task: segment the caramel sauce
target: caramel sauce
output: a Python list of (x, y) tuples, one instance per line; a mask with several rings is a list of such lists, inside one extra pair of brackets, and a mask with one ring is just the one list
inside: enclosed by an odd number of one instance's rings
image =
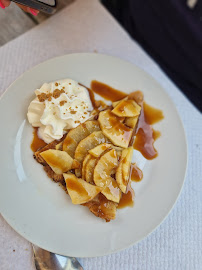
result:
[(54, 167), (59, 168), (64, 171), (66, 167), (67, 163), (66, 165), (66, 160), (65, 160), (62, 158), (58, 156), (57, 157), (51, 153), (46, 152), (45, 154), (47, 155), (43, 156), (45, 160), (49, 165)]
[(154, 130), (153, 128), (153, 137), (155, 142), (161, 135), (161, 132), (157, 130)]
[(109, 148), (107, 145), (102, 145), (101, 148), (103, 151)]
[(34, 128), (33, 133), (33, 139), (31, 145), (31, 149), (34, 153), (35, 152), (39, 149), (46, 146), (47, 145), (43, 140), (39, 138), (37, 133), (38, 129), (39, 128)]
[(67, 189), (69, 189), (78, 193), (80, 197), (81, 196), (86, 198), (90, 198), (90, 197), (88, 193), (81, 183), (80, 183), (76, 180), (71, 179), (70, 181), (70, 179), (67, 181), (66, 182)]
[(134, 107), (132, 102), (135, 102), (131, 100), (123, 100), (122, 102), (118, 104), (114, 110), (116, 110), (117, 115), (122, 115), (122, 116), (126, 114), (124, 113), (130, 112), (128, 113), (133, 112), (134, 112)]
[(115, 101), (119, 101), (119, 100), (124, 98), (128, 95), (127, 94), (111, 87), (110, 86), (98, 81), (94, 80), (91, 83), (91, 87), (92, 91), (99, 95), (107, 100), (109, 100), (113, 102)]
[(136, 164), (131, 164), (130, 177), (131, 180), (137, 182), (141, 181), (143, 177), (143, 172), (138, 168)]
[(63, 143), (63, 149), (67, 149), (69, 145), (72, 145), (70, 144), (74, 143), (74, 141), (70, 136), (66, 136), (66, 137)]
[(164, 118), (163, 112), (160, 110), (151, 106), (144, 102), (144, 113), (145, 121), (150, 125), (152, 125), (160, 121)]
[(124, 165), (127, 161), (127, 158), (125, 156), (124, 159), (123, 158), (122, 162)]
[(96, 102), (94, 94), (92, 90), (88, 88), (86, 89), (88, 90), (91, 102), (94, 108), (96, 108)]
[(109, 151), (110, 155), (113, 159), (116, 158), (116, 151), (112, 149), (112, 151)]
[[(109, 111), (107, 115), (106, 121), (108, 121), (109, 125), (108, 124), (109, 129), (110, 129), (114, 131), (118, 133), (117, 134), (120, 134), (124, 136), (122, 137), (126, 140), (131, 137), (131, 129), (123, 124), (123, 123), (120, 122), (120, 118), (116, 116), (110, 111)], [(116, 133), (114, 133), (114, 136), (117, 136)]]
[(122, 196), (119, 203), (117, 208), (120, 208), (118, 209), (128, 207), (133, 207), (134, 203), (134, 191), (130, 185), (129, 186), (128, 184), (126, 193), (122, 193)]
[(120, 118), (115, 115), (109, 110), (108, 110), (106, 115), (104, 116), (107, 116), (106, 119), (107, 122), (109, 123), (108, 128), (112, 128), (113, 127), (117, 130), (119, 131), (120, 129), (120, 125), (119, 127), (120, 122)]
[(109, 194), (114, 196), (115, 197), (119, 197), (120, 190), (116, 181), (114, 180), (112, 180), (107, 188), (105, 188), (105, 192)]
[[(99, 207), (97, 208), (97, 212), (100, 217), (105, 217), (107, 212), (109, 211), (107, 207), (108, 203), (108, 199), (102, 194), (100, 192), (99, 197)], [(105, 221), (109, 221), (111, 220), (107, 220)]]
[[(150, 160), (155, 158), (158, 154), (157, 150), (155, 149), (153, 143), (154, 145), (155, 140), (160, 136), (160, 132), (156, 131), (153, 130), (150, 124), (149, 123), (156, 123), (157, 122), (161, 120), (162, 120), (163, 115), (162, 111), (156, 109), (148, 105), (144, 102), (143, 105), (139, 119), (138, 126), (136, 131), (136, 135), (135, 140), (133, 146), (136, 150), (140, 151), (145, 158)], [(152, 112), (155, 112), (153, 118), (152, 116)], [(149, 122), (148, 124), (147, 119), (150, 119), (148, 120)]]
[[(139, 105), (143, 106), (141, 112), (136, 130), (137, 134), (133, 145), (136, 150), (140, 151), (145, 158), (150, 159), (155, 158), (158, 154), (156, 150), (153, 145), (156, 139), (161, 135), (159, 131), (156, 131), (152, 129), (151, 125), (158, 122), (164, 118), (162, 111), (158, 109), (152, 107), (144, 102), (143, 101), (143, 94), (141, 91), (137, 91), (129, 94), (128, 99), (132, 99), (136, 101)], [(111, 87), (95, 80), (91, 82), (91, 89), (86, 87), (89, 93), (90, 99), (95, 109), (98, 105), (95, 100), (94, 93), (99, 95), (107, 100), (114, 102), (124, 98), (127, 96), (125, 93)], [(131, 129), (124, 125), (120, 117), (116, 117), (113, 113), (113, 117), (106, 118), (115, 131), (123, 133), (126, 140), (131, 134)], [(132, 207), (134, 204), (134, 192), (131, 186), (128, 184), (126, 194), (123, 193), (119, 203), (118, 208), (123, 208), (128, 206)], [(76, 181), (69, 181), (67, 185), (68, 188), (78, 193), (82, 196), (89, 197), (88, 193), (85, 188), (81, 184)], [(37, 134), (37, 128), (34, 128), (33, 135), (33, 140), (31, 144), (31, 148), (34, 152), (43, 147), (47, 145), (44, 141), (39, 138)], [(108, 210), (107, 205), (108, 201), (104, 195), (99, 194), (99, 199), (100, 205), (97, 211), (98, 211), (100, 216), (104, 216)], [(132, 181), (140, 181), (143, 176), (142, 171), (134, 164), (132, 164), (130, 176)], [(113, 183), (109, 188), (109, 192), (116, 194), (119, 190)], [(72, 144), (73, 139), (69, 138), (66, 143), (67, 146)], [(124, 112), (124, 107), (119, 110)], [(113, 153), (111, 153), (111, 157), (115, 157)], [(102, 103), (98, 106), (104, 106)], [(105, 142), (101, 140), (100, 143)], [(55, 164), (55, 160), (53, 163)]]
[(91, 89), (80, 83), (78, 84), (86, 88), (88, 91), (91, 102), (94, 108), (97, 108), (96, 102), (97, 102), (95, 99), (95, 97), (93, 91)]

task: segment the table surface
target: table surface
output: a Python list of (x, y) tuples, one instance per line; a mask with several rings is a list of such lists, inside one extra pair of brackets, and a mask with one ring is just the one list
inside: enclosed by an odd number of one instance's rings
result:
[[(18, 77), (25, 71), (39, 63), (56, 56), (77, 52), (99, 52), (119, 57), (135, 64), (145, 70), (162, 85), (175, 104), (184, 125), (188, 143), (189, 160), (186, 180), (181, 194), (173, 210), (162, 224), (151, 234), (145, 239), (139, 243), (121, 252), (104, 257), (79, 259), (85, 270), (175, 270), (202, 270), (202, 165), (202, 116), (173, 83), (169, 79), (156, 64), (128, 35), (103, 7), (97, 0), (77, 0), (57, 14), (0, 48), (0, 95)], [(20, 236), (8, 224), (0, 215), (0, 270), (34, 270), (33, 255), (30, 243)]]
[(62, 9), (72, 3), (75, 0), (61, 0), (57, 1), (57, 10), (55, 14), (54, 15), (50, 15), (43, 13), (39, 13), (36, 17), (31, 14), (25, 12), (18, 7), (15, 3), (11, 2), (10, 6), (4, 10), (0, 8), (0, 24), (1, 28), (0, 35), (0, 46), (4, 45), (5, 44), (15, 38), (26, 32), (35, 26), (41, 23), (50, 17), (53, 16)]

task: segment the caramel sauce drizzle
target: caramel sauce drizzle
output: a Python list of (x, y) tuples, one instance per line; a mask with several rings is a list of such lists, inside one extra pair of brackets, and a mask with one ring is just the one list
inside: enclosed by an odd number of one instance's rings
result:
[(90, 198), (89, 194), (88, 193), (84, 187), (82, 186), (84, 185), (82, 185), (75, 180), (69, 180), (71, 181), (67, 181), (66, 184), (67, 188), (78, 193), (82, 196), (84, 196)]
[(132, 182), (133, 181), (138, 182), (142, 180), (143, 176), (143, 172), (138, 168), (136, 164), (131, 164), (130, 178)]
[(91, 83), (91, 87), (92, 91), (99, 95), (107, 100), (109, 100), (113, 102), (116, 101), (120, 100), (126, 97), (127, 95), (127, 94), (111, 87), (108, 85), (98, 81), (94, 80)]
[[(141, 152), (144, 157), (149, 160), (153, 159), (158, 156), (158, 153), (154, 146), (154, 143), (156, 139), (160, 137), (160, 132), (153, 129), (150, 123), (154, 124), (158, 122), (163, 119), (163, 115), (162, 111), (154, 108), (144, 102), (143, 101), (142, 108), (139, 119), (138, 124), (136, 131), (136, 135), (135, 140), (133, 145), (134, 149), (135, 149)], [(154, 111), (154, 115), (153, 117), (153, 113)]]
[(134, 203), (134, 195), (135, 197), (134, 191), (130, 185), (129, 186), (128, 184), (127, 189), (125, 194), (123, 193), (117, 208), (119, 209), (122, 208), (129, 207), (133, 207)]
[(37, 132), (38, 132), (38, 128), (34, 128), (33, 133), (33, 139), (31, 145), (31, 149), (34, 153), (35, 152), (40, 148), (45, 147), (47, 145), (43, 140), (39, 138)]

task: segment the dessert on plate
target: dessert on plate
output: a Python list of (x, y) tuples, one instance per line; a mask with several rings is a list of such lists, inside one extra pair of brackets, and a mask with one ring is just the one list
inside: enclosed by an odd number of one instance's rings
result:
[[(30, 104), (27, 115), (30, 123), (35, 129), (35, 134), (38, 141), (42, 142), (38, 147), (33, 142), (34, 148), (34, 157), (38, 163), (42, 165), (49, 178), (60, 184), (70, 197), (73, 204), (79, 204), (88, 207), (91, 212), (96, 216), (109, 221), (115, 219), (117, 209), (124, 205), (126, 201), (131, 203), (134, 195), (131, 183), (132, 177), (138, 182), (142, 177), (142, 171), (134, 164), (132, 164), (133, 146), (143, 154), (146, 158), (151, 159), (157, 156), (157, 152), (153, 145), (155, 139), (160, 135), (151, 128), (152, 117), (148, 117), (148, 108), (151, 113), (151, 107), (145, 104), (142, 92), (136, 91), (127, 95), (104, 84), (94, 81), (91, 84), (91, 90), (78, 83), (69, 79), (65, 79), (47, 84), (43, 84), (41, 88), (35, 91), (36, 97)], [(98, 94), (109, 101), (95, 100), (93, 92)], [(158, 121), (163, 118), (161, 111), (154, 109), (159, 116)]]

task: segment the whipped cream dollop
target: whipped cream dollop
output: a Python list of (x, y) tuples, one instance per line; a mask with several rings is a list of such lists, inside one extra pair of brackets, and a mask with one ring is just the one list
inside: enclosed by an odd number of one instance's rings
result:
[(90, 117), (90, 113), (93, 109), (93, 108), (88, 91), (86, 88), (80, 85), (75, 81), (70, 79), (66, 79), (48, 83), (44, 83), (40, 89), (35, 90), (36, 98), (31, 102), (29, 106), (27, 115), (29, 123), (34, 127), (38, 127), (38, 136), (42, 139), (47, 143), (49, 143), (56, 139), (62, 138), (65, 133), (70, 129), (77, 127), (81, 123), (85, 122)]

